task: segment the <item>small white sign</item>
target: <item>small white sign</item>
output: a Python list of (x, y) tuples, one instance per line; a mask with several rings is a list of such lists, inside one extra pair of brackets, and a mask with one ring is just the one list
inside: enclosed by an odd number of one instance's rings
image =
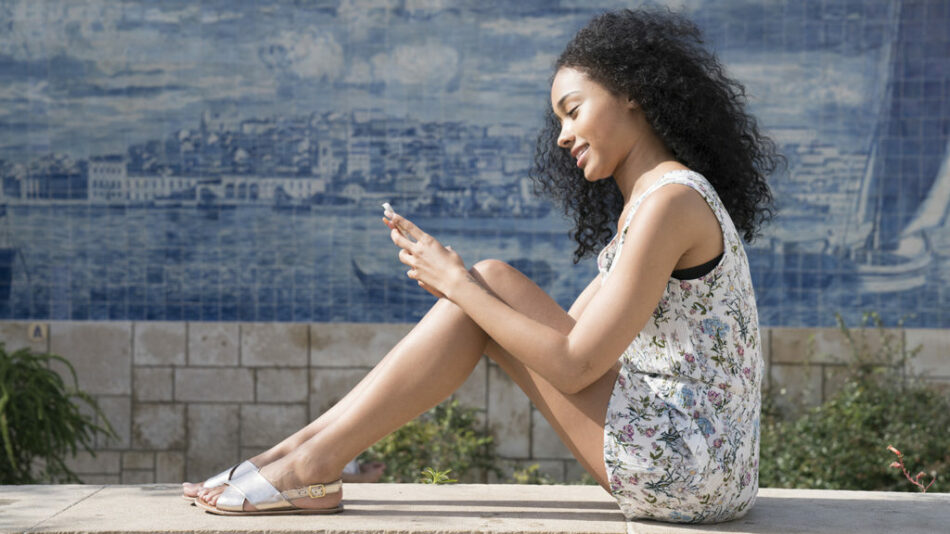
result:
[(28, 336), (31, 341), (35, 342), (39, 342), (47, 340), (48, 329), (48, 325), (43, 323), (31, 323), (28, 327)]

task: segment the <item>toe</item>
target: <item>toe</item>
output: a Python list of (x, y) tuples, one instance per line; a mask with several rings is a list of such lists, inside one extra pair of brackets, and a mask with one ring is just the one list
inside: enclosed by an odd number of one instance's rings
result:
[(188, 497), (196, 497), (201, 489), (201, 485), (188, 482), (182, 483), (183, 494)]
[(203, 489), (198, 492), (198, 494), (202, 500), (210, 504), (214, 505), (217, 501), (218, 496), (223, 492), (226, 486), (217, 487), (208, 489)]

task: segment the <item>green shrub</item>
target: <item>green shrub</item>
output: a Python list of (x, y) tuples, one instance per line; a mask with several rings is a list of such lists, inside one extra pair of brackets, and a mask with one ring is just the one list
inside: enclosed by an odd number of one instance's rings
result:
[(797, 419), (787, 420), (775, 409), (769, 396), (765, 399), (761, 429), (760, 486), (767, 487), (902, 491), (916, 491), (899, 470), (890, 467), (893, 456), (886, 448), (892, 444), (905, 453), (909, 469), (938, 476), (932, 491), (947, 491), (950, 487), (940, 476), (950, 476), (950, 399), (914, 376), (905, 376), (906, 362), (919, 351), (919, 347), (907, 351), (901, 329), (896, 333), (885, 332), (877, 314), (866, 314), (862, 322), (863, 327), (873, 318), (881, 343), (868, 343), (867, 334), (857, 336), (837, 317), (839, 326), (849, 342), (853, 353), (847, 369), (847, 377), (840, 390), (823, 404), (808, 410)]
[(449, 484), (457, 482), (457, 479), (453, 479), (448, 476), (452, 469), (441, 471), (435, 470), (430, 467), (425, 467), (421, 473), (421, 475), (417, 480), (417, 482), (425, 484)]
[[(71, 364), (62, 357), (51, 354), (37, 354), (24, 347), (9, 355), (0, 341), (0, 439), (3, 449), (0, 453), (0, 484), (30, 484), (44, 482), (80, 482), (78, 478), (65, 464), (66, 455), (75, 456), (78, 446), (93, 454), (92, 445), (95, 434), (99, 432), (111, 436), (116, 436), (93, 398), (79, 389), (75, 371)], [(50, 361), (59, 361), (65, 365), (72, 377), (72, 385), (67, 385), (59, 374), (49, 368)], [(90, 417), (81, 413), (74, 400), (84, 403), (103, 418), (104, 426), (96, 425)]]
[(387, 467), (381, 482), (417, 482), (426, 466), (437, 472), (451, 472), (456, 478), (468, 481), (485, 481), (488, 472), (501, 473), (496, 466), (493, 437), (481, 427), (476, 418), (477, 410), (461, 406), (456, 399), (441, 404), (382, 439), (361, 455), (361, 461), (382, 461)]

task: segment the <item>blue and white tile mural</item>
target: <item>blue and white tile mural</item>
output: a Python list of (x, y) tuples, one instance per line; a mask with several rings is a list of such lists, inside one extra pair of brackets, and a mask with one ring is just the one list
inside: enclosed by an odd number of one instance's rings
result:
[[(573, 266), (567, 222), (557, 209), (533, 196), (527, 174), (547, 97), (550, 65), (569, 37), (595, 13), (631, 2), (530, 0), (506, 2), (435, 0), (268, 2), (244, 0), (163, 1), (125, 0), (6, 0), (0, 4), (0, 168), (3, 214), (0, 220), (0, 318), (48, 320), (401, 321), (417, 319), (433, 300), (406, 278), (379, 214), (384, 200), (459, 251), (469, 263), (489, 256), (513, 262), (567, 306), (596, 271), (592, 260)], [(950, 4), (944, 0), (680, 0), (673, 6), (690, 12), (733, 75), (747, 84), (753, 110), (790, 159), (789, 173), (773, 180), (780, 213), (763, 238), (748, 247), (763, 324), (778, 326), (831, 325), (838, 310), (853, 324), (864, 310), (879, 311), (890, 325), (908, 313), (907, 325), (950, 328), (950, 146)]]

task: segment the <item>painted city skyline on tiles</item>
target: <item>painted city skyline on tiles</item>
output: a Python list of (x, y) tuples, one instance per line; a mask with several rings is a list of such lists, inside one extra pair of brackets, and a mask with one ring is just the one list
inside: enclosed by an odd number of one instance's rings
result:
[[(567, 306), (595, 273), (591, 260), (572, 266), (566, 222), (551, 205), (533, 195), (527, 175), (555, 56), (574, 32), (597, 12), (626, 5), (616, 2), (315, 2), (306, 4), (241, 2), (5, 2), (0, 14), (0, 163), (5, 211), (0, 226), (0, 318), (94, 320), (398, 321), (418, 319), (433, 300), (407, 282), (379, 218), (378, 204), (385, 199), (459, 251), (469, 263), (491, 256), (511, 261)], [(698, 23), (730, 72), (747, 86), (752, 110), (790, 159), (789, 173), (773, 182), (780, 214), (761, 239), (748, 247), (763, 325), (783, 326), (832, 325), (839, 310), (854, 324), (863, 310), (879, 311), (891, 325), (906, 314), (909, 326), (950, 326), (950, 236), (946, 216), (950, 193), (947, 153), (950, 89), (947, 5), (939, 1), (883, 2), (675, 2)]]

